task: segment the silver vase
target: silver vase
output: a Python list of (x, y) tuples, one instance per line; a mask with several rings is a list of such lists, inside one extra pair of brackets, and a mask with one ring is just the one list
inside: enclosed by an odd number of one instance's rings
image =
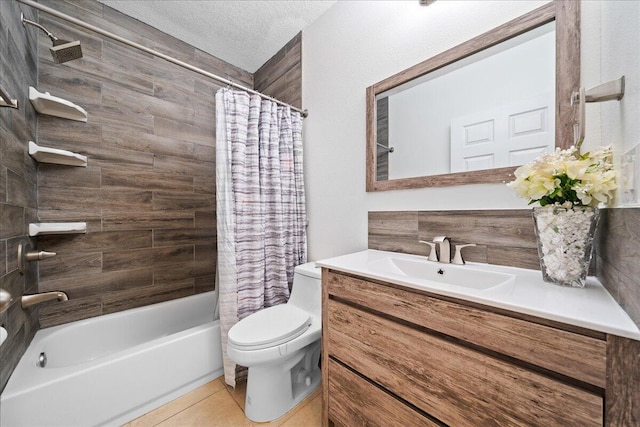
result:
[(584, 287), (591, 259), (593, 238), (599, 216), (599, 209), (587, 206), (575, 206), (571, 208), (566, 208), (555, 206), (533, 207), (533, 214), (538, 251), (541, 269), (544, 281), (564, 286), (579, 287)]

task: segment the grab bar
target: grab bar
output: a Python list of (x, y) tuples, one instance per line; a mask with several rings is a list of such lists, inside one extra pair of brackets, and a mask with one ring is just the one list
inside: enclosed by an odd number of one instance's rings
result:
[(18, 109), (18, 100), (11, 97), (2, 85), (0, 85), (0, 107), (7, 107), (11, 108)]

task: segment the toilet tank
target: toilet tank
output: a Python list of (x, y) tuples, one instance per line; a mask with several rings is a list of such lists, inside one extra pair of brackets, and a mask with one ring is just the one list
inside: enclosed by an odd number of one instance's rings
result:
[(317, 316), (321, 316), (321, 267), (315, 267), (315, 262), (309, 262), (295, 267), (293, 283), (290, 297), (288, 303), (300, 308)]

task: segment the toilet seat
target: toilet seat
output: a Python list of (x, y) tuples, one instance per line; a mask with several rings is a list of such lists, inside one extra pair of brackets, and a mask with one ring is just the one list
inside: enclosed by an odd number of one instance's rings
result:
[(301, 335), (308, 329), (312, 322), (312, 318), (310, 314), (294, 306), (287, 304), (283, 304), (266, 308), (247, 317), (236, 324), (229, 330), (228, 339), (229, 344), (240, 350), (257, 350), (279, 345), (289, 341)]

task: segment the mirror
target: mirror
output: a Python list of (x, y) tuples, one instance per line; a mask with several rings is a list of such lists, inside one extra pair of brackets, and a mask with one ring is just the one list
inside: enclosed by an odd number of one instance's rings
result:
[(544, 152), (552, 152), (555, 148), (555, 92), (555, 21), (534, 29), (392, 89), (376, 96), (377, 123), (376, 170), (378, 181), (523, 165)]
[(557, 146), (566, 147), (573, 143), (572, 123), (573, 111), (569, 101), (572, 88), (579, 87), (579, 3), (558, 1), (548, 4), (367, 88), (367, 191), (373, 191), (507, 181), (516, 166), (526, 163)]

